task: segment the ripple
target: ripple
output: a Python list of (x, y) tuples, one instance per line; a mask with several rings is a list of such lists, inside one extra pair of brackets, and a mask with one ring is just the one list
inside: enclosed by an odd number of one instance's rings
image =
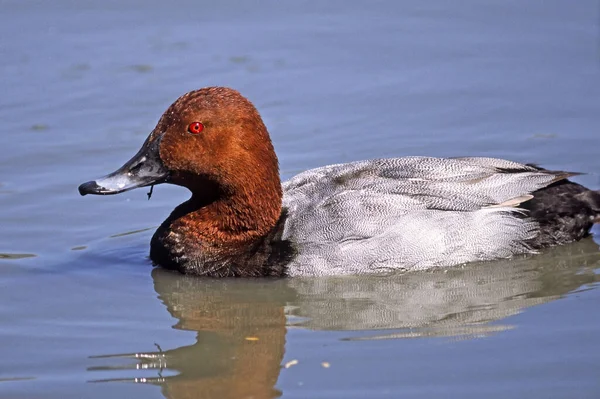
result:
[(32, 125), (31, 125), (30, 129), (35, 131), (39, 131), (46, 130), (50, 127), (46, 124), (41, 123), (37, 123)]
[(12, 253), (14, 254), (6, 253), (0, 253), (0, 259), (19, 259), (36, 257), (39, 255), (33, 254), (24, 254)]
[(6, 378), (0, 378), (0, 383), (7, 382), (14, 382), (21, 381), (34, 380), (37, 378), (33, 377), (8, 377)]
[(131, 235), (136, 234), (154, 229), (156, 228), (154, 227), (150, 227), (148, 228), (140, 229), (122, 233), (120, 233), (109, 236), (109, 238), (116, 238)]
[(152, 65), (144, 64), (137, 64), (135, 65), (131, 65), (129, 68), (134, 71), (140, 73), (147, 73), (152, 72), (154, 68), (153, 67)]

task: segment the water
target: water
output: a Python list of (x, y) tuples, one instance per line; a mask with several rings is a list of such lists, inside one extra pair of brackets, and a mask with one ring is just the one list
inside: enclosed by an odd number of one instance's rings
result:
[(0, 0), (0, 149), (0, 354), (0, 397), (22, 398), (117, 397), (312, 398), (385, 397), (493, 397), (590, 398), (599, 396), (600, 321), (598, 317), (600, 256), (598, 235), (580, 243), (547, 251), (539, 256), (430, 272), (382, 277), (297, 279), (270, 281), (206, 281), (153, 269), (146, 256), (152, 231), (187, 194), (181, 187), (157, 186), (150, 202), (142, 189), (111, 197), (78, 197), (76, 185), (114, 170), (135, 153), (166, 107), (183, 92), (212, 84), (235, 87), (257, 104), (273, 137), (284, 179), (311, 167), (368, 158), (404, 155), (485, 155), (537, 163), (549, 168), (586, 172), (577, 182), (599, 189), (600, 97), (598, 6), (595, 1), (474, 1), (282, 2), (177, 2), (107, 1), (101, 2)]

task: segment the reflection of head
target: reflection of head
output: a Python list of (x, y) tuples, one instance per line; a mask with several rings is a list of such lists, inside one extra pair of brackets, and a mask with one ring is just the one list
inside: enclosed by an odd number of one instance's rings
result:
[(277, 381), (284, 351), (286, 326), (284, 313), (285, 297), (289, 290), (281, 282), (260, 280), (210, 280), (183, 276), (155, 268), (153, 276), (157, 293), (173, 317), (178, 319), (174, 328), (198, 332), (196, 345), (180, 348), (168, 352), (168, 368), (178, 371), (179, 375), (167, 378), (163, 384), (163, 393), (170, 398), (192, 398), (203, 397), (236, 398), (243, 397), (272, 398), (281, 395), (274, 387)]

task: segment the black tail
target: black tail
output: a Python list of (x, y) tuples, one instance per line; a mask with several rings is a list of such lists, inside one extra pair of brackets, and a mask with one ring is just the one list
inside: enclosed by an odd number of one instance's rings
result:
[(540, 234), (529, 242), (536, 249), (562, 244), (579, 240), (589, 235), (589, 231), (594, 223), (600, 222), (600, 191), (589, 190), (583, 186), (565, 179), (554, 183), (533, 193), (534, 198), (522, 204), (521, 207), (530, 211), (530, 216), (540, 224)]
[(577, 195), (577, 198), (589, 206), (589, 207), (595, 215), (593, 222), (596, 223), (600, 223), (600, 191), (587, 190), (587, 191), (581, 193)]

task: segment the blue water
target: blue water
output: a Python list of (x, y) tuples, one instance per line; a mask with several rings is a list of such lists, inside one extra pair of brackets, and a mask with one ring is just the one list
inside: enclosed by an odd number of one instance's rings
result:
[(274, 281), (206, 281), (153, 269), (146, 255), (153, 230), (188, 193), (180, 187), (158, 186), (149, 202), (143, 189), (111, 197), (79, 197), (77, 185), (114, 170), (134, 154), (167, 106), (184, 92), (212, 84), (236, 88), (256, 104), (272, 135), (284, 179), (312, 167), (367, 158), (407, 155), (463, 156), (470, 155), (498, 156), (555, 169), (583, 172), (576, 182), (600, 190), (600, 111), (600, 50), (597, 2), (468, 0), (453, 3), (441, 0), (292, 2), (116, 1), (93, 2), (0, 0), (0, 233), (0, 397), (21, 398), (122, 397), (307, 398), (484, 397), (595, 398), (600, 394), (599, 302), (600, 228), (592, 238), (531, 257), (430, 272), (383, 277), (293, 279)]

